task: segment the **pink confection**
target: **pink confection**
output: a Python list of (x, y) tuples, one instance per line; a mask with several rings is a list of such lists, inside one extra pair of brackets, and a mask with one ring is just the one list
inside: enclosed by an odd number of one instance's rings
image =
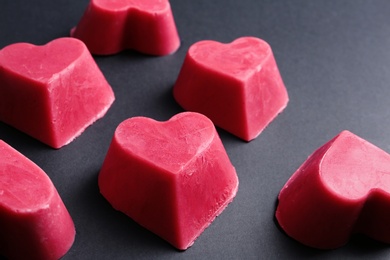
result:
[(276, 217), (281, 227), (289, 236), (306, 245), (322, 249), (330, 249), (339, 247), (347, 243), (351, 235), (355, 233), (362, 233), (372, 238), (390, 244), (390, 155), (372, 144), (347, 131), (344, 131), (313, 153), (288, 181), (279, 194), (279, 202), (276, 212)]
[(7, 46), (0, 51), (0, 120), (22, 131), (54, 148), (59, 148), (67, 144), (79, 135), (90, 125), (104, 115), (114, 100), (114, 93), (99, 69), (85, 45), (79, 40), (71, 38), (60, 38), (42, 46), (37, 46), (26, 43), (19, 43)]
[(238, 180), (235, 169), (231, 163), (212, 122), (204, 116), (197, 113), (188, 112), (179, 114), (164, 122), (158, 122), (148, 118), (140, 117), (131, 118), (121, 123), (117, 128), (99, 176), (99, 185), (101, 193), (112, 205), (116, 209), (123, 212), (142, 226), (148, 229), (164, 239), (180, 250), (184, 250), (193, 244), (195, 240), (225, 208), (235, 197), (238, 187)]
[(89, 5), (79, 23), (71, 32), (71, 36), (78, 38), (85, 42), (91, 53), (101, 55), (108, 55), (117, 53), (125, 49), (132, 49), (146, 54), (155, 55), (166, 55), (174, 52), (180, 47), (180, 41), (172, 13), (170, 5), (168, 0), (91, 0)]
[(270, 46), (263, 40), (251, 37), (242, 37), (229, 44), (223, 44), (212, 41), (200, 41), (190, 47), (173, 90), (174, 98), (184, 109), (202, 113), (211, 119), (216, 125), (246, 141), (256, 138), (267, 125), (285, 108), (288, 102), (287, 92), (279, 72)]
[(58, 259), (64, 255), (72, 245), (75, 237), (75, 230), (73, 222), (58, 193), (52, 182), (42, 169), (10, 146), (4, 142), (0, 140), (0, 250), (0, 254), (10, 259), (37, 259), (41, 260), (50, 259)]

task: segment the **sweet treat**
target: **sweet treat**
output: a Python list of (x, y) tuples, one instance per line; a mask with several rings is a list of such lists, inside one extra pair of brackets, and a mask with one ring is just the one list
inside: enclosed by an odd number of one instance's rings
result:
[(136, 117), (126, 120), (120, 124), (116, 130), (98, 178), (98, 183), (102, 194), (111, 204), (114, 208), (126, 214), (142, 226), (150, 230), (170, 243), (175, 247), (182, 250), (187, 249), (203, 231), (224, 209), (235, 197), (238, 187), (238, 180), (235, 169), (231, 163), (213, 124), (208, 118), (200, 114), (191, 112), (185, 112), (177, 115), (165, 122), (159, 122), (143, 117)]
[(0, 250), (0, 254), (10, 259), (41, 259), (39, 260), (51, 259), (55, 260), (65, 255), (72, 245), (75, 237), (75, 230), (73, 222), (58, 193), (52, 182), (42, 169), (20, 153), (0, 139)]
[(180, 45), (180, 41), (172, 13), (170, 5), (168, 0), (91, 0), (88, 7), (85, 12), (78, 25), (71, 30), (71, 36), (78, 38), (86, 44), (92, 54), (107, 55), (114, 54), (126, 49), (130, 49), (151, 55), (167, 55), (176, 51)]
[(72, 38), (59, 38), (43, 46), (37, 46), (26, 43), (18, 43), (10, 45), (0, 50), (0, 120), (14, 127), (54, 148), (59, 148), (67, 144), (82, 133), (92, 123), (103, 116), (114, 101), (114, 95), (112, 89), (105, 79), (85, 45), (79, 40)]
[(288, 95), (278, 69), (270, 46), (263, 40), (252, 37), (242, 37), (229, 44), (224, 44), (213, 41), (200, 41), (191, 46), (188, 51), (179, 75), (173, 89), (174, 98), (184, 109), (202, 113), (211, 119), (216, 125), (246, 141), (256, 138), (267, 125), (285, 108), (288, 102)]
[(282, 189), (279, 195), (279, 202), (276, 212), (276, 217), (280, 226), (289, 236), (306, 245), (322, 249), (332, 249), (345, 245), (353, 233), (361, 233), (385, 243), (390, 243), (390, 155), (372, 144), (348, 131), (344, 131), (314, 152), (292, 176)]

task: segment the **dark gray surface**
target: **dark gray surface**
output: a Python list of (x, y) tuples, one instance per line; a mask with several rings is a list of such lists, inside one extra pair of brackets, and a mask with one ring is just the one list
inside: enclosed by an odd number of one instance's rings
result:
[[(64, 259), (236, 259), (299, 259), (306, 258), (327, 259), (390, 259), (390, 246), (356, 235), (346, 246), (336, 250), (320, 251), (300, 245), (278, 229), (273, 217), (279, 191), (290, 176), (314, 150), (344, 129), (348, 129), (385, 150), (390, 152), (390, 111), (388, 107), (390, 98), (390, 1), (342, 0), (294, 0), (239, 0), (170, 0), (183, 46), (175, 54), (164, 57), (150, 57), (129, 51), (109, 57), (94, 57), (116, 94), (116, 101), (105, 117), (90, 127), (72, 143), (59, 150), (54, 150), (0, 122), (0, 137), (40, 166), (52, 179), (72, 216), (77, 230), (75, 243)], [(99, 193), (97, 185), (97, 176), (116, 126), (125, 119), (134, 116), (147, 116), (159, 120), (166, 120), (182, 110), (172, 98), (171, 91), (189, 46), (197, 41), (205, 39), (228, 42), (242, 36), (255, 36), (270, 42), (291, 99), (285, 111), (254, 141), (246, 143), (220, 129), (220, 135), (232, 162), (236, 167), (240, 182), (237, 197), (187, 251), (179, 252), (164, 241), (139, 226), (122, 214), (113, 210)], [(89, 0), (2, 0), (0, 4), (0, 48), (16, 42), (43, 44), (58, 37), (67, 36), (70, 29), (76, 25)]]

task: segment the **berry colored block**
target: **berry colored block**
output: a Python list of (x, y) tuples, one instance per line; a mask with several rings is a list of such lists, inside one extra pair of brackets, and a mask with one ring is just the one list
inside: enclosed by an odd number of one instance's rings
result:
[(213, 41), (200, 41), (191, 46), (188, 51), (179, 75), (173, 89), (173, 94), (177, 102), (186, 110), (202, 113), (211, 119), (216, 125), (246, 141), (256, 138), (269, 123), (285, 108), (288, 102), (288, 95), (278, 69), (270, 46), (263, 40), (252, 37), (242, 37), (229, 44), (224, 44)]
[(0, 140), (0, 250), (0, 254), (10, 259), (37, 259), (41, 260), (58, 259), (67, 253), (73, 243), (75, 236), (75, 230), (73, 222), (58, 193), (52, 182), (42, 169), (20, 153), (4, 142)]
[(180, 41), (169, 2), (168, 0), (91, 0), (85, 12), (77, 26), (71, 30), (71, 36), (78, 38), (84, 42), (93, 54), (104, 55), (114, 54), (126, 49), (130, 49), (151, 55), (167, 55), (176, 51), (180, 45)]
[(280, 226), (289, 236), (306, 245), (322, 249), (332, 249), (342, 246), (347, 243), (351, 235), (355, 233), (360, 233), (385, 243), (390, 243), (390, 155), (372, 144), (348, 131), (344, 131), (314, 152), (292, 176), (284, 186), (279, 195), (279, 202), (276, 212), (276, 217)]
[(0, 120), (14, 127), (54, 148), (59, 148), (67, 144), (82, 133), (88, 126), (104, 115), (114, 101), (114, 95), (112, 89), (105, 79), (85, 45), (79, 40), (72, 38), (59, 38), (43, 46), (37, 46), (26, 43), (18, 43), (10, 45), (0, 50)]
[(177, 115), (165, 122), (159, 122), (143, 117), (136, 117), (126, 120), (120, 124), (116, 130), (103, 165), (99, 175), (99, 186), (101, 192), (114, 208), (125, 213), (135, 221), (164, 239), (180, 250), (184, 250), (193, 244), (195, 240), (225, 208), (235, 197), (238, 187), (238, 178), (212, 122), (200, 113), (186, 112)]

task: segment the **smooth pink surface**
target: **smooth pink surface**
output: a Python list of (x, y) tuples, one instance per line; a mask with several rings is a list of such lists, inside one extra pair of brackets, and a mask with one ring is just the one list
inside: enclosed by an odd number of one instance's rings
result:
[(323, 249), (337, 248), (347, 243), (352, 233), (362, 233), (372, 238), (390, 244), (390, 155), (382, 150), (348, 131), (344, 131), (313, 153), (301, 167), (292, 175), (279, 194), (279, 202), (276, 212), (276, 217), (281, 227), (291, 237), (306, 245)]
[(203, 231), (223, 210), (235, 197), (238, 187), (238, 180), (235, 170), (230, 161), (212, 122), (204, 116), (197, 113), (188, 112), (179, 114), (164, 122), (159, 122), (143, 117), (135, 117), (122, 122), (117, 128), (103, 165), (99, 175), (99, 185), (101, 193), (111, 203), (114, 208), (123, 212), (141, 225), (158, 235), (179, 249), (186, 250)]
[(71, 32), (71, 36), (82, 40), (93, 54), (104, 55), (114, 54), (126, 49), (132, 49), (146, 54), (155, 55), (167, 55), (176, 51), (180, 45), (180, 41), (172, 13), (170, 5), (168, 0), (92, 0), (79, 23)]
[(37, 46), (26, 43), (19, 43), (7, 46), (0, 51), (0, 120), (24, 132), (54, 148), (59, 148), (67, 144), (83, 132), (85, 128), (104, 115), (114, 100), (114, 95), (112, 90), (87, 49), (81, 41), (71, 38), (59, 38), (43, 46)]
[(200, 41), (190, 47), (179, 75), (174, 87), (173, 92), (175, 99), (184, 109), (202, 113), (211, 119), (216, 125), (237, 136), (247, 141), (256, 138), (267, 125), (285, 108), (288, 102), (288, 95), (278, 69), (270, 46), (263, 40), (252, 37), (242, 37), (229, 44), (224, 44), (213, 41)]
[(0, 140), (0, 248), (0, 255), (3, 255), (10, 259), (58, 259), (64, 255), (72, 245), (75, 237), (75, 230), (73, 222), (58, 193), (53, 184), (46, 174), (35, 164), (4, 142)]

